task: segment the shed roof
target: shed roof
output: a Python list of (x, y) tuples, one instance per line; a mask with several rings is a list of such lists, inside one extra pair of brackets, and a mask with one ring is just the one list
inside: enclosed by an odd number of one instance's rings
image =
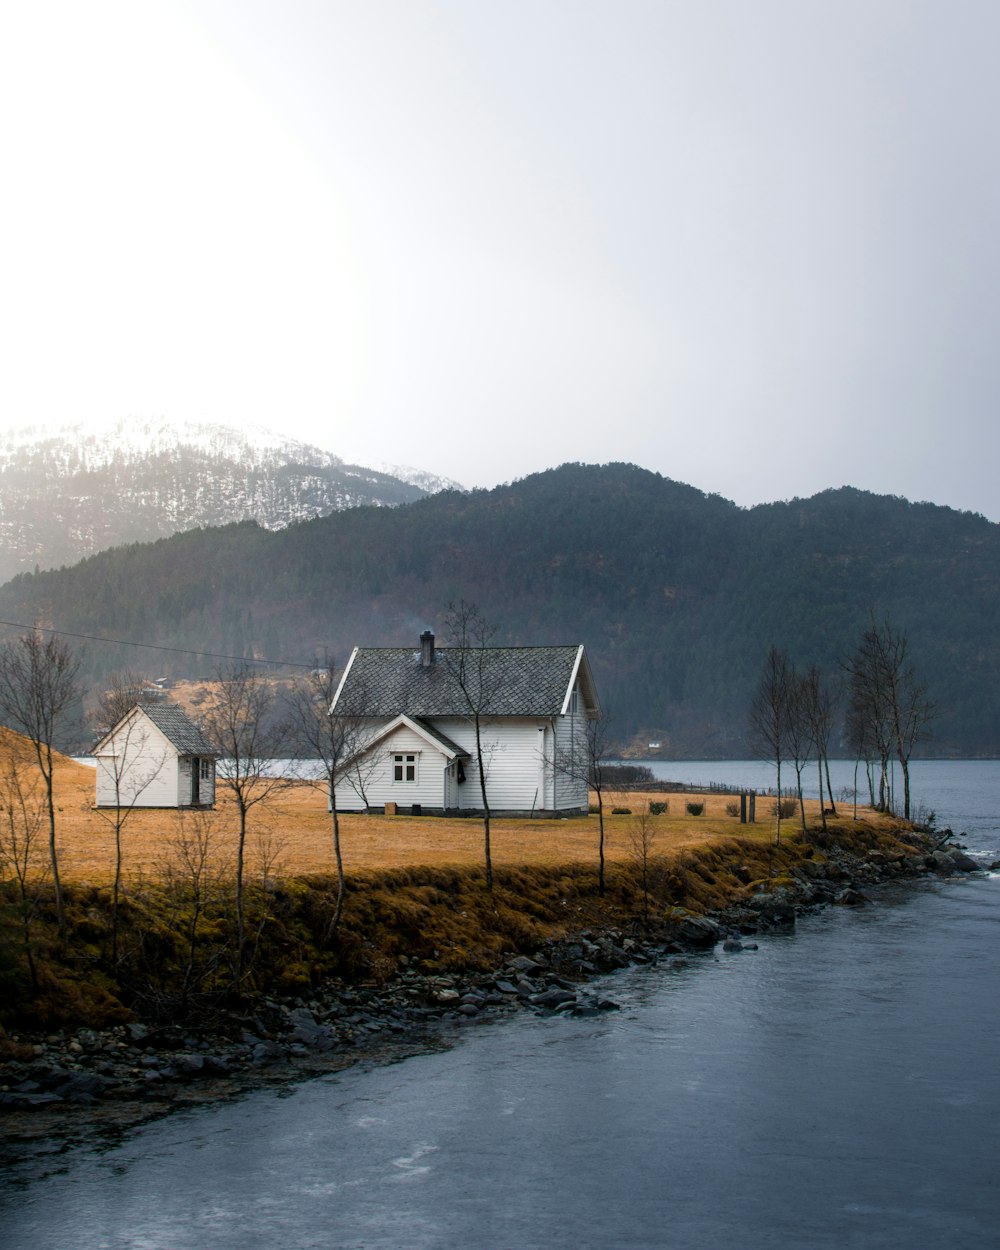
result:
[(369, 717), (392, 717), (401, 713), (420, 718), (469, 715), (471, 704), (463, 691), (460, 673), (464, 657), (467, 688), (484, 716), (555, 716), (565, 712), (575, 681), (579, 678), (588, 715), (598, 715), (596, 692), (582, 645), (558, 646), (473, 648), (463, 653), (454, 648), (435, 648), (433, 663), (422, 664), (420, 648), (355, 648), (333, 703), (336, 711)]
[(178, 705), (168, 702), (155, 702), (138, 705), (158, 729), (162, 732), (181, 755), (216, 756), (216, 752), (200, 730)]

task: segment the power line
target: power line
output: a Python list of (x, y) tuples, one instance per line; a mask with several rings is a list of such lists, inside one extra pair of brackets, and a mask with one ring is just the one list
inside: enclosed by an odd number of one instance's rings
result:
[(298, 662), (251, 658), (238, 656), (109, 638), (34, 625), (30, 625), (0, 620), (0, 625), (27, 631), (47, 632), (55, 636), (97, 642), (112, 645), (131, 647), (218, 660), (307, 669), (315, 668), (316, 664)]

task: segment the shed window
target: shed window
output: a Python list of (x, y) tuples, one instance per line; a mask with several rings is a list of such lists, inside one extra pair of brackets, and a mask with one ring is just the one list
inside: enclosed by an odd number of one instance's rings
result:
[(212, 766), (212, 761), (203, 757), (200, 761), (200, 780), (211, 780), (213, 775)]
[(412, 783), (417, 782), (417, 754), (394, 754), (393, 759), (393, 782)]

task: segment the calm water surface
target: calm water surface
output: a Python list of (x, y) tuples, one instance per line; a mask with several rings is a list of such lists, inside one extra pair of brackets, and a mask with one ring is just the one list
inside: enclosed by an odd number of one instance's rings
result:
[[(1000, 1244), (1000, 1081), (1000, 878), (929, 883), (886, 895), (864, 910), (831, 909), (801, 921), (796, 934), (763, 939), (757, 952), (708, 954), (619, 975), (603, 983), (624, 1009), (596, 1020), (527, 1017), (457, 1030), (455, 1048), (384, 1068), (352, 1071), (279, 1093), (264, 1091), (227, 1105), (179, 1113), (103, 1151), (83, 1147), (0, 1178), (0, 1244), (7, 1250), (207, 1250), (226, 1247), (521, 1248), (926, 1247), (993, 1248)], [(969, 845), (992, 851), (999, 843), (1000, 764), (922, 764), (920, 782), (941, 820), (969, 831)]]

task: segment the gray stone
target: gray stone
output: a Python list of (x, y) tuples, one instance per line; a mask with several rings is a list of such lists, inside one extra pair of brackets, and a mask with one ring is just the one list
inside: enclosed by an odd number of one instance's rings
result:
[(557, 1009), (564, 1004), (572, 1004), (576, 1002), (577, 996), (574, 992), (562, 989), (558, 987), (553, 987), (543, 992), (531, 996), (529, 1000), (533, 1005), (549, 1009)]
[(713, 946), (721, 937), (721, 929), (717, 923), (705, 917), (699, 916), (686, 916), (677, 924), (677, 934), (681, 940), (691, 945), (702, 947)]
[(517, 972), (524, 974), (530, 974), (542, 969), (543, 965), (526, 956), (517, 956), (508, 961), (507, 966)]
[(275, 1042), (267, 1041), (261, 1041), (252, 1047), (251, 1062), (256, 1066), (262, 1066), (279, 1061), (285, 1056), (282, 1047)]
[(52, 1091), (63, 1099), (71, 1101), (78, 1101), (82, 1098), (88, 1099), (101, 1095), (115, 1083), (107, 1078), (95, 1073), (81, 1072), (70, 1074), (67, 1079)]
[(205, 1068), (205, 1057), (199, 1054), (184, 1053), (174, 1056), (172, 1065), (179, 1076), (194, 1076), (201, 1075)]

